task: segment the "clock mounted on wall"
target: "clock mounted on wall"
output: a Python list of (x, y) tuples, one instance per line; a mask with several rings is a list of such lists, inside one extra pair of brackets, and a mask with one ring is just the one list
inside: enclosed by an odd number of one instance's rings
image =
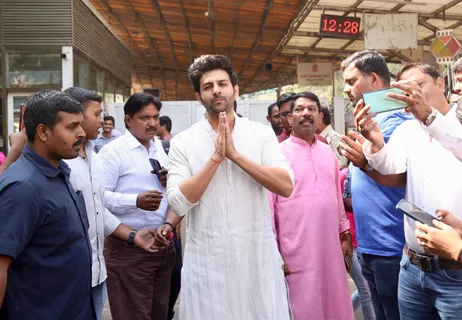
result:
[(339, 38), (346, 39), (354, 39), (358, 38), (360, 30), (360, 23), (361, 19), (355, 17), (341, 16), (322, 14), (321, 17), (319, 35), (325, 37)]

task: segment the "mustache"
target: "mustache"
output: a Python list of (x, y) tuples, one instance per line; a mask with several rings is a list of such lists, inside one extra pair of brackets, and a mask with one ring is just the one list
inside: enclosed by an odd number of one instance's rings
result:
[(74, 143), (73, 146), (73, 147), (77, 147), (82, 145), (83, 141), (84, 140), (80, 139)]
[(226, 98), (223, 96), (218, 96), (220, 97), (216, 97), (212, 99), (212, 103), (213, 103), (217, 102), (215, 101), (218, 100), (222, 99), (226, 101)]
[(314, 124), (314, 122), (313, 118), (309, 117), (305, 118), (303, 118), (299, 121), (299, 125), (300, 124), (306, 121), (311, 122), (309, 123)]

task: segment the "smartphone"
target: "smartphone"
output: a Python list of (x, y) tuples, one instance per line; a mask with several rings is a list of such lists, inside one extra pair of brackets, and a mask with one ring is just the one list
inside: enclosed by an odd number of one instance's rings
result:
[(386, 94), (390, 92), (400, 94), (405, 94), (405, 92), (397, 88), (393, 88), (389, 87), (391, 88), (387, 88), (375, 91), (367, 92), (362, 95), (365, 105), (370, 105), (370, 109), (369, 113), (379, 113), (384, 112), (406, 108), (407, 104), (406, 103), (395, 99), (389, 98)]
[(153, 169), (157, 176), (160, 182), (163, 174), (161, 173), (162, 167), (159, 162), (158, 160), (150, 158), (149, 160)]
[(352, 266), (352, 262), (349, 256), (346, 254), (344, 257), (345, 263), (347, 270), (350, 270)]
[(413, 204), (409, 202), (404, 199), (403, 199), (397, 204), (396, 208), (412, 219), (416, 221), (418, 221), (429, 226), (433, 226), (433, 225), (432, 221), (436, 219), (437, 220), (438, 218), (434, 216), (419, 208)]
[(19, 127), (19, 131), (22, 131), (24, 128), (24, 119), (25, 105), (22, 103), (20, 106), (20, 118)]

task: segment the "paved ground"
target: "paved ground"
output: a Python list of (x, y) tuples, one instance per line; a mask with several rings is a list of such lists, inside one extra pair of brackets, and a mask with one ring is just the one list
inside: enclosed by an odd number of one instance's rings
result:
[[(103, 312), (103, 320), (112, 320), (111, 313), (110, 315), (109, 305), (107, 301)], [(363, 320), (363, 317), (360, 309), (359, 308), (355, 314), (355, 320)], [(356, 290), (354, 283), (350, 277), (349, 276), (349, 281), (350, 291), (352, 292)], [(176, 314), (174, 320), (179, 320), (178, 315), (178, 311), (179, 303), (178, 301), (175, 307), (176, 311)]]

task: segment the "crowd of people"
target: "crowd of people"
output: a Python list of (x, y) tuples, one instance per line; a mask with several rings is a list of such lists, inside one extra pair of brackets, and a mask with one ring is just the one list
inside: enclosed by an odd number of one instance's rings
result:
[[(62, 91), (42, 90), (28, 100), (24, 117), (25, 130), (10, 136), (11, 149), (0, 168), (0, 319), (101, 319), (107, 293), (113, 320), (141, 319), (164, 320), (173, 319), (173, 307), (180, 294), (179, 319), (352, 320), (356, 309), (361, 307), (364, 319), (460, 319), (462, 315), (462, 181), (462, 126), (462, 60), (454, 65), (456, 85), (447, 97), (443, 78), (435, 67), (419, 62), (405, 63), (393, 83), (385, 59), (375, 51), (356, 52), (342, 62), (344, 91), (354, 106), (356, 130), (344, 135), (333, 130), (330, 111), (313, 92), (285, 93), (267, 108), (269, 127), (236, 114), (236, 99), (239, 95), (238, 78), (228, 57), (208, 54), (195, 59), (187, 72), (197, 98), (207, 112), (202, 120), (172, 137), (172, 119), (162, 115), (162, 102), (148, 93), (135, 93), (124, 104), (126, 133), (119, 135), (112, 116), (103, 116), (102, 97), (86, 89), (74, 87)], [(361, 98), (364, 93), (390, 87), (401, 89), (402, 94), (390, 93), (388, 97), (406, 103), (406, 109), (374, 114)], [(435, 217), (431, 225), (422, 224), (404, 216), (395, 206), (403, 198)], [(348, 273), (359, 289), (350, 295)], [(185, 238), (181, 239), (180, 225), (184, 224)]]

